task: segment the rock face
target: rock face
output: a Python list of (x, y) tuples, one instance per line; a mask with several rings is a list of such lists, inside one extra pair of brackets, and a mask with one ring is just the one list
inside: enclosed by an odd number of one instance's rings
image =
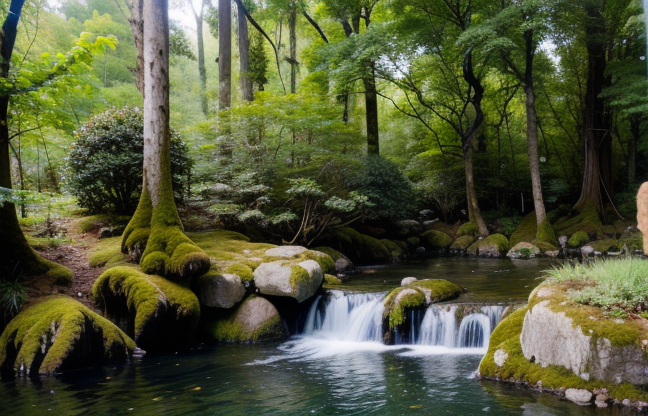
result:
[(135, 345), (134, 341), (112, 323), (73, 299), (65, 296), (51, 296), (23, 311), (10, 322), (0, 338), (0, 369), (22, 375), (53, 375), (60, 372), (95, 365), (102, 362), (113, 361), (125, 362), (132, 356)]
[(508, 251), (507, 257), (514, 259), (522, 258), (526, 258), (530, 259), (535, 257), (540, 254), (540, 249), (536, 246), (530, 243), (526, 242), (520, 242)]
[(234, 274), (219, 274), (210, 272), (198, 278), (198, 296), (201, 303), (206, 306), (221, 308), (231, 308), (242, 300), (246, 292), (245, 288), (242, 283), (240, 277)]
[(278, 296), (294, 297), (299, 303), (314, 295), (323, 281), (323, 273), (321, 268), (317, 262), (313, 260), (306, 260), (301, 262), (281, 261), (276, 261), (262, 264), (258, 266), (254, 272), (254, 281), (256, 286), (262, 294)]
[(595, 339), (591, 336), (584, 335), (580, 326), (573, 327), (573, 320), (561, 312), (554, 312), (547, 307), (549, 301), (542, 301), (526, 313), (520, 338), (522, 350), (525, 358), (534, 361), (543, 367), (550, 365), (559, 365), (571, 370), (577, 375), (586, 380), (591, 378), (618, 383), (623, 382), (643, 385), (648, 384), (648, 361), (644, 359), (642, 349), (638, 346), (614, 347), (608, 339), (604, 338)]

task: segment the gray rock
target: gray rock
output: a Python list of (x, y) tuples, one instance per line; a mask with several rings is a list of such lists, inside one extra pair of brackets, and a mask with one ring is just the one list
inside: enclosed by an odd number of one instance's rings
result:
[(566, 244), (568, 240), (568, 237), (565, 235), (558, 237), (559, 245), (560, 243), (561, 247), (565, 247)]
[(588, 245), (586, 245), (581, 248), (581, 252), (583, 256), (587, 256), (590, 254), (594, 253), (594, 251), (595, 251), (593, 247)]
[(335, 260), (335, 265), (334, 265), (336, 272), (343, 272), (349, 269), (353, 269), (353, 264), (349, 259), (344, 256), (339, 258)]
[(234, 274), (214, 274), (208, 273), (198, 279), (198, 287), (199, 285), (198, 296), (200, 301), (204, 306), (223, 308), (230, 308), (241, 301), (246, 293), (245, 288), (242, 283), (240, 277)]
[(399, 227), (398, 232), (401, 235), (410, 235), (419, 234), (422, 230), (422, 225), (418, 221), (414, 220), (403, 220), (398, 222), (395, 224)]
[(565, 391), (565, 398), (577, 404), (582, 405), (591, 405), (592, 394), (589, 390), (579, 389), (570, 388)]
[(292, 297), (301, 302), (315, 294), (323, 280), (323, 273), (318, 263), (313, 260), (307, 260), (299, 263), (283, 260), (260, 264), (254, 272), (254, 281), (256, 286), (262, 294), (280, 296)]
[(416, 277), (404, 277), (401, 282), (401, 286), (406, 286), (418, 280)]
[(261, 341), (281, 338), (286, 336), (285, 331), (277, 310), (268, 300), (262, 297), (254, 297), (243, 302), (236, 312), (234, 320), (242, 334), (248, 336), (250, 341)]
[[(495, 364), (499, 367), (502, 367), (505, 363), (508, 358), (508, 353), (501, 349), (498, 349), (494, 354), (494, 360)], [(540, 381), (537, 382), (540, 383), (540, 387), (542, 386)]]
[(533, 360), (544, 368), (550, 365), (559, 365), (569, 369), (582, 378), (610, 381), (616, 383), (626, 382), (641, 385), (648, 384), (648, 362), (644, 357), (640, 346), (613, 347), (609, 339), (603, 338), (594, 339), (590, 336), (584, 335), (580, 326), (573, 327), (573, 320), (566, 316), (564, 312), (553, 312), (547, 307), (548, 301), (542, 301), (526, 313), (520, 338), (523, 353), (526, 359)]
[(269, 257), (292, 258), (296, 257), (302, 254), (307, 251), (307, 248), (300, 246), (280, 246), (266, 250), (265, 255)]

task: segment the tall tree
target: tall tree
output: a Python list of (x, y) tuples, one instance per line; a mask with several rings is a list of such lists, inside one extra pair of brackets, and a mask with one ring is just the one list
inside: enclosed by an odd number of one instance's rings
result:
[(240, 67), (240, 82), (243, 101), (253, 101), (254, 98), (252, 81), (250, 77), (250, 44), (247, 21), (245, 14), (241, 5), (237, 3), (238, 19), (238, 38)]
[(208, 0), (201, 0), (198, 10), (195, 8), (192, 0), (186, 0), (188, 5), (192, 12), (196, 23), (196, 29), (198, 56), (198, 65), (201, 88), (201, 92), (200, 97), (203, 114), (207, 115), (208, 111), (208, 105), (206, 91), (207, 86), (206, 85), (207, 81), (206, 72), (204, 48), (203, 28), (204, 16), (204, 11), (208, 4)]
[(136, 211), (124, 233), (122, 241), (122, 252), (128, 252), (131, 258), (140, 262), (140, 266), (144, 272), (186, 282), (210, 269), (210, 258), (186, 236), (176, 208), (171, 181), (169, 115), (169, 39), (168, 6), (167, 0), (144, 0), (142, 10), (143, 32), (144, 88), (144, 157), (142, 194)]
[(219, 111), (225, 110), (231, 106), (231, 34), (232, 30), (231, 23), (231, 0), (218, 0), (218, 6), (219, 56), (218, 60), (219, 66)]

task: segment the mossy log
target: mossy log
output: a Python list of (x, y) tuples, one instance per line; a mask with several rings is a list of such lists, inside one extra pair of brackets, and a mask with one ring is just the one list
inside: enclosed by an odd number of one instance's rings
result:
[(148, 351), (169, 350), (187, 345), (191, 341), (200, 317), (200, 308), (198, 298), (189, 288), (156, 275), (148, 275), (133, 267), (120, 266), (107, 270), (96, 280), (92, 290), (95, 301), (107, 316), (135, 340), (140, 347)]
[(48, 375), (105, 362), (125, 361), (131, 357), (135, 346), (134, 341), (112, 323), (89, 309), (74, 299), (64, 296), (52, 296), (41, 299), (39, 303), (33, 305), (22, 312), (10, 322), (0, 337), (0, 368), (4, 374), (33, 375)]

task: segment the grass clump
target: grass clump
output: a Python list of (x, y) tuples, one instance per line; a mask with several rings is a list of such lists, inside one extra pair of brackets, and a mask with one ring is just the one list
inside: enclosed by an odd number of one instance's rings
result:
[(555, 267), (546, 273), (548, 283), (580, 283), (568, 291), (568, 297), (578, 303), (605, 308), (609, 310), (618, 309), (633, 313), (641, 313), (648, 310), (648, 261), (631, 257), (620, 259), (607, 259), (597, 260), (588, 265), (579, 264), (575, 265), (566, 264), (559, 268)]

